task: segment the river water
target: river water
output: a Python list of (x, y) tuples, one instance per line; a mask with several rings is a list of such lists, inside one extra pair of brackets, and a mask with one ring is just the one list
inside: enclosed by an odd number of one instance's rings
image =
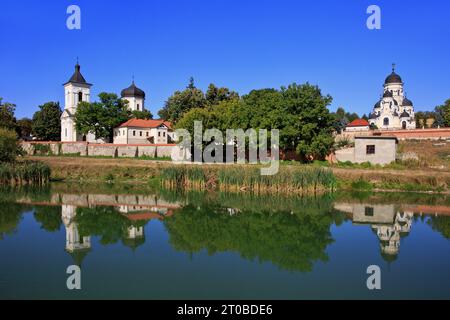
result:
[[(0, 198), (0, 299), (87, 299), (91, 298), (152, 299), (333, 299), (450, 298), (450, 199), (442, 195), (347, 193), (309, 197), (258, 196), (246, 194), (231, 194), (190, 192), (186, 193), (163, 190), (97, 186), (54, 185), (45, 189), (4, 189)], [(69, 266), (78, 266), (80, 290), (68, 290)], [(368, 266), (378, 266), (379, 270), (369, 282), (380, 284), (380, 289), (368, 290)]]

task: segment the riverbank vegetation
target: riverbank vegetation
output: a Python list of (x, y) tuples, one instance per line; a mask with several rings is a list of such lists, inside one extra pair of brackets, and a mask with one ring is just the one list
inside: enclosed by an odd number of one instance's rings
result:
[(14, 131), (4, 128), (0, 128), (0, 184), (7, 185), (7, 184), (20, 185), (28, 184), (43, 185), (49, 182), (51, 173), (49, 165), (42, 162), (18, 160), (18, 157), (24, 155), (17, 139), (17, 135)]
[(333, 174), (329, 169), (307, 166), (290, 168), (284, 167), (275, 175), (271, 176), (263, 176), (260, 172), (260, 168), (256, 167), (230, 166), (221, 167), (189, 166), (174, 166), (162, 168), (159, 177), (163, 186), (174, 189), (178, 188), (204, 190), (207, 189), (217, 189), (221, 191), (230, 192), (250, 191), (256, 193), (270, 193), (274, 194), (281, 193), (320, 193), (334, 190), (336, 184), (336, 180)]

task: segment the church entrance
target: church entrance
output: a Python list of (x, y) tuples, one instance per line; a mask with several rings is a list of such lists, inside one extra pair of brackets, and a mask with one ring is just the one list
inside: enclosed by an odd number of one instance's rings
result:
[(406, 121), (403, 121), (402, 124), (402, 129), (405, 130), (406, 130), (407, 125)]

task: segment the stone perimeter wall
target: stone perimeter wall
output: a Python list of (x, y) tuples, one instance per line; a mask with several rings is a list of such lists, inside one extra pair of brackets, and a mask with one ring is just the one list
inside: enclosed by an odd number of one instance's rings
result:
[(355, 136), (394, 136), (401, 140), (445, 140), (450, 139), (450, 128), (443, 128), (437, 129), (423, 129), (401, 130), (379, 130), (371, 131), (373, 130), (365, 131), (345, 131), (340, 134), (336, 136), (336, 141), (344, 140), (345, 139), (350, 142), (354, 142)]
[(152, 158), (171, 157), (174, 149), (179, 148), (175, 145), (126, 145), (104, 144), (96, 144), (84, 142), (22, 142), (22, 147), (27, 155), (60, 155), (99, 156), (133, 158), (146, 156)]

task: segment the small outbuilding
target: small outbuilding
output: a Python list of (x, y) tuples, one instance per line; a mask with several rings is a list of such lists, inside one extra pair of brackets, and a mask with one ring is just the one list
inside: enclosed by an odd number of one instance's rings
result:
[(368, 121), (364, 119), (355, 119), (355, 120), (348, 124), (347, 125), (345, 129), (345, 131), (349, 132), (360, 131), (369, 131), (370, 127), (370, 125)]
[(360, 163), (369, 162), (373, 164), (379, 164), (383, 165), (391, 163), (395, 161), (396, 159), (398, 140), (396, 137), (382, 136), (362, 136), (360, 137), (355, 137), (354, 160), (355, 163)]

